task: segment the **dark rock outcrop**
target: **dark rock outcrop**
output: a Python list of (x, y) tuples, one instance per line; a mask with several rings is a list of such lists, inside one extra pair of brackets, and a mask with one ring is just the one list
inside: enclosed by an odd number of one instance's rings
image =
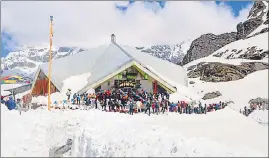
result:
[(192, 68), (188, 73), (188, 77), (191, 78), (195, 78), (200, 77), (200, 81), (201, 80), (208, 82), (222, 82), (238, 80), (243, 78), (249, 74), (253, 72), (261, 70), (268, 69), (269, 67), (268, 63), (258, 62), (249, 62), (241, 63), (241, 65), (235, 65), (225, 64), (216, 62), (212, 62), (210, 63), (200, 63), (195, 67), (192, 66)]
[[(238, 24), (237, 27), (237, 40), (246, 38), (246, 37), (252, 32), (260, 26), (263, 25), (267, 25), (268, 23), (268, 10), (266, 7), (265, 3), (269, 3), (265, 1), (255, 1), (253, 6), (250, 11), (248, 16), (248, 20), (245, 21)], [(266, 28), (258, 32), (251, 36), (251, 37), (261, 33), (268, 32), (268, 26), (266, 30)], [(266, 16), (266, 20), (264, 22), (263, 17)]]
[(205, 34), (201, 36), (192, 42), (192, 43), (189, 50), (188, 50), (181, 63), (181, 65), (184, 65), (194, 60), (208, 56), (222, 47), (232, 42), (236, 41), (237, 32), (232, 32), (230, 33), (226, 33), (218, 35), (210, 34), (212, 33), (206, 34)]
[(208, 99), (212, 99), (218, 97), (222, 95), (219, 91), (215, 91), (217, 92), (206, 93), (203, 97), (202, 99), (207, 100)]
[(263, 98), (257, 97), (259, 98), (251, 99), (249, 102), (249, 104), (262, 104), (263, 103), (268, 104), (268, 99), (267, 98)]
[(189, 81), (189, 84), (195, 84), (195, 82), (193, 81)]

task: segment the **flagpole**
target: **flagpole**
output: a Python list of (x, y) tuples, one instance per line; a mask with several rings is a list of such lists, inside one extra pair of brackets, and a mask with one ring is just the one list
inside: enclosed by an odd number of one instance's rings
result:
[(52, 64), (51, 66), (52, 62), (51, 64), (52, 52), (52, 42), (53, 32), (52, 28), (53, 16), (50, 16), (50, 43), (49, 58), (49, 63), (48, 78), (48, 109), (50, 112), (50, 104), (51, 100), (50, 98), (51, 88), (51, 68)]

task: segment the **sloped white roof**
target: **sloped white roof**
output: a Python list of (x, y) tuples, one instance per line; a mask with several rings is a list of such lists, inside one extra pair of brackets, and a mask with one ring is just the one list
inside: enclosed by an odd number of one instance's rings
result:
[[(120, 46), (113, 42), (108, 46), (102, 46), (85, 51), (79, 53), (74, 55), (54, 60), (53, 59), (52, 66), (52, 81), (57, 88), (61, 91), (63, 84), (62, 82), (68, 77), (90, 72), (92, 74), (88, 79), (88, 84), (84, 87), (87, 87), (119, 69), (120, 68), (130, 62), (135, 61), (137, 62), (149, 70), (153, 69), (157, 73), (162, 75), (158, 76), (171, 85), (175, 87), (175, 84), (188, 85), (187, 80), (187, 74), (184, 68), (180, 66), (167, 61), (152, 56), (146, 53), (139, 51), (134, 48), (126, 46)], [(40, 69), (48, 76), (48, 63), (47, 63), (40, 66)]]
[[(61, 91), (63, 84), (62, 82), (67, 78), (71, 76), (73, 76), (80, 75), (84, 73), (91, 72), (92, 68), (95, 63), (96, 59), (99, 57), (102, 52), (104, 52), (107, 47), (108, 46), (98, 46), (100, 47), (90, 49), (90, 50), (80, 52), (76, 54), (72, 55), (62, 58), (56, 59), (52, 61), (52, 66), (51, 79), (55, 86)], [(40, 65), (40, 69), (48, 76), (48, 63), (47, 63)]]

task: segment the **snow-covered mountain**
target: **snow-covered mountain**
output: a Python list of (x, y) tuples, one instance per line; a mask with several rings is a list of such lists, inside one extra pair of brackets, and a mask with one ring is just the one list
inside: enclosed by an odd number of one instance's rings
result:
[(242, 23), (239, 23), (237, 27), (238, 36), (241, 40), (241, 38), (246, 38), (251, 37), (257, 35), (261, 33), (268, 32), (269, 16), (268, 8), (269, 2), (267, 1), (256, 1), (250, 11), (248, 17), (246, 21)]
[[(181, 65), (189, 64), (188, 63), (200, 58), (206, 57), (210, 55), (216, 51), (220, 52), (220, 50), (223, 50), (225, 46), (238, 40), (243, 40), (247, 38), (253, 37), (266, 32), (268, 39), (268, 15), (269, 17), (268, 8), (268, 1), (255, 1), (252, 7), (246, 20), (242, 22), (237, 25), (237, 32), (225, 33), (219, 35), (215, 35), (211, 33), (206, 34), (202, 35), (191, 43), (190, 48), (187, 52), (182, 61)], [(256, 52), (263, 53), (262, 56), (266, 53), (264, 49), (262, 51), (259, 47), (259, 43), (254, 41), (249, 41), (249, 43), (245, 43), (249, 46), (245, 48), (250, 51), (245, 50), (237, 47), (241, 47), (241, 42), (232, 44), (236, 47), (229, 46), (233, 52), (241, 55), (240, 59), (241, 58), (245, 58), (243, 52), (249, 54), (249, 52), (256, 54)], [(227, 48), (224, 52), (227, 50)]]
[[(19, 50), (11, 52), (5, 57), (1, 57), (1, 68), (3, 68), (1, 76), (14, 75), (19, 75), (25, 77), (33, 77), (34, 72), (37, 70), (38, 66), (39, 65), (43, 63), (48, 62), (49, 56), (49, 48), (45, 47), (28, 46), (24, 46), (19, 49)], [(52, 58), (55, 59), (64, 57), (70, 55), (72, 55), (85, 50), (86, 49), (75, 47), (60, 47), (56, 49), (53, 49), (52, 54)]]
[(162, 59), (167, 60), (176, 64), (180, 63), (185, 55), (186, 55), (187, 51), (190, 47), (192, 40), (187, 40), (178, 44), (170, 45), (166, 44), (154, 45), (146, 47), (136, 47), (136, 49), (146, 53), (152, 54), (151, 55)]
[[(268, 56), (269, 52), (268, 48), (268, 23), (266, 28), (263, 24), (257, 26), (245, 25), (247, 23), (252, 19), (260, 15), (265, 11), (263, 7), (266, 6), (268, 11), (268, 3), (264, 1), (255, 1), (247, 21), (242, 24), (249, 27), (243, 28), (246, 34), (241, 37), (240, 30), (236, 33), (242, 38), (229, 43), (208, 55), (191, 61), (184, 65), (188, 73), (189, 81), (189, 88), (201, 95), (207, 98), (206, 102), (227, 101), (232, 102), (231, 107), (236, 110), (242, 109), (246, 106), (248, 106), (251, 99), (255, 99), (259, 97), (264, 98), (268, 100), (268, 70), (269, 66), (268, 61)], [(260, 27), (264, 27), (263, 30), (267, 30), (260, 32)], [(248, 30), (252, 30), (247, 33), (246, 32)]]

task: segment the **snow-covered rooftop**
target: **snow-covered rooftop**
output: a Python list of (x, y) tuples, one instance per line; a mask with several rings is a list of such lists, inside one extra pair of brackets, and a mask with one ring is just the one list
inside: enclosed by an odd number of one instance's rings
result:
[[(64, 86), (63, 82), (70, 77), (75, 76), (81, 75), (86, 73), (90, 73), (87, 79), (87, 84), (84, 86), (90, 85), (108, 75), (114, 72), (127, 63), (132, 61), (136, 61), (147, 69), (152, 68), (156, 72), (169, 79), (165, 81), (175, 87), (177, 86), (174, 83), (183, 85), (187, 87), (187, 77), (186, 72), (183, 67), (174, 64), (164, 60), (157, 58), (145, 53), (138, 51), (134, 48), (126, 46), (121, 46), (113, 42), (109, 46), (105, 45), (85, 51), (78, 53), (74, 55), (52, 61), (52, 81), (57, 88), (61, 91)], [(48, 63), (47, 63), (40, 66), (40, 70), (42, 70), (47, 76), (48, 72)], [(169, 82), (172, 81), (173, 83)]]

